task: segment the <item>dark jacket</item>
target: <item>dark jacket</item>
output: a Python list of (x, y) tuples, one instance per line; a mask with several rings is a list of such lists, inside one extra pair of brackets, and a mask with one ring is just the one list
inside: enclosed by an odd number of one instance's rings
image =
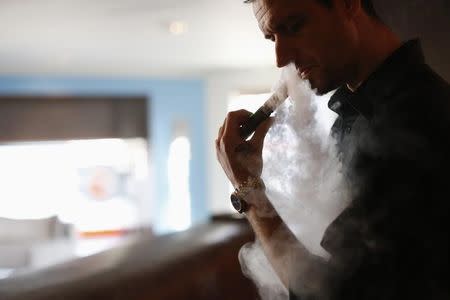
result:
[(343, 86), (330, 98), (329, 107), (339, 114), (332, 131), (338, 143), (339, 154), (344, 166), (344, 171), (353, 195), (351, 204), (330, 224), (323, 237), (322, 245), (332, 256), (327, 266), (330, 270), (329, 289), (332, 299), (346, 300), (393, 299), (450, 299), (449, 286), (449, 262), (450, 194), (448, 190), (450, 184), (450, 86), (426, 65), (419, 42), (415, 40), (406, 43), (388, 58), (354, 94)]

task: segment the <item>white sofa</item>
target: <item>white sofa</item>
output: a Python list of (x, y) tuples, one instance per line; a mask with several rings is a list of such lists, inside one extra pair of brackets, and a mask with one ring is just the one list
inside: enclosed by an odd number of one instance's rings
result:
[(74, 256), (75, 248), (74, 230), (72, 225), (62, 223), (56, 216), (43, 219), (27, 220), (17, 220), (4, 218), (0, 217), (0, 270), (19, 270), (40, 268), (68, 260)]

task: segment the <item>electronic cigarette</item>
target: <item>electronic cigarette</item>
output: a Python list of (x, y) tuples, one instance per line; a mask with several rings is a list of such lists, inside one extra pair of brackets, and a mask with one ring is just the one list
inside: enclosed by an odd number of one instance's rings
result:
[(256, 129), (261, 123), (268, 119), (275, 110), (286, 100), (288, 96), (287, 89), (285, 86), (281, 86), (267, 101), (240, 126), (240, 135), (243, 139), (247, 139)]

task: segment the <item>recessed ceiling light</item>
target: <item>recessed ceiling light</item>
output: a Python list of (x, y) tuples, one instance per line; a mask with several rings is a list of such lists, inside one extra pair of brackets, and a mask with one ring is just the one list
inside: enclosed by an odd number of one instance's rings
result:
[(174, 35), (179, 35), (184, 34), (187, 30), (188, 28), (187, 23), (180, 21), (174, 21), (169, 24), (169, 32), (173, 34)]

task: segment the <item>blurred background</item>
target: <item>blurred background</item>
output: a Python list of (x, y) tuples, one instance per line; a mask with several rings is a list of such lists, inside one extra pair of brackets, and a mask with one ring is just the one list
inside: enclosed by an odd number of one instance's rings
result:
[[(250, 8), (239, 1), (172, 0), (0, 0), (0, 299), (47, 299), (52, 296), (67, 299), (193, 299), (254, 299), (258, 297), (254, 286), (242, 276), (237, 257), (240, 246), (253, 239), (251, 231), (244, 221), (235, 216), (229, 202), (230, 187), (215, 158), (214, 140), (227, 111), (243, 108), (256, 111), (280, 76), (274, 64), (273, 44), (263, 39)], [(450, 78), (449, 2), (445, 0), (388, 1), (378, 0), (376, 4), (382, 17), (405, 39), (420, 36), (430, 64), (446, 79)]]

